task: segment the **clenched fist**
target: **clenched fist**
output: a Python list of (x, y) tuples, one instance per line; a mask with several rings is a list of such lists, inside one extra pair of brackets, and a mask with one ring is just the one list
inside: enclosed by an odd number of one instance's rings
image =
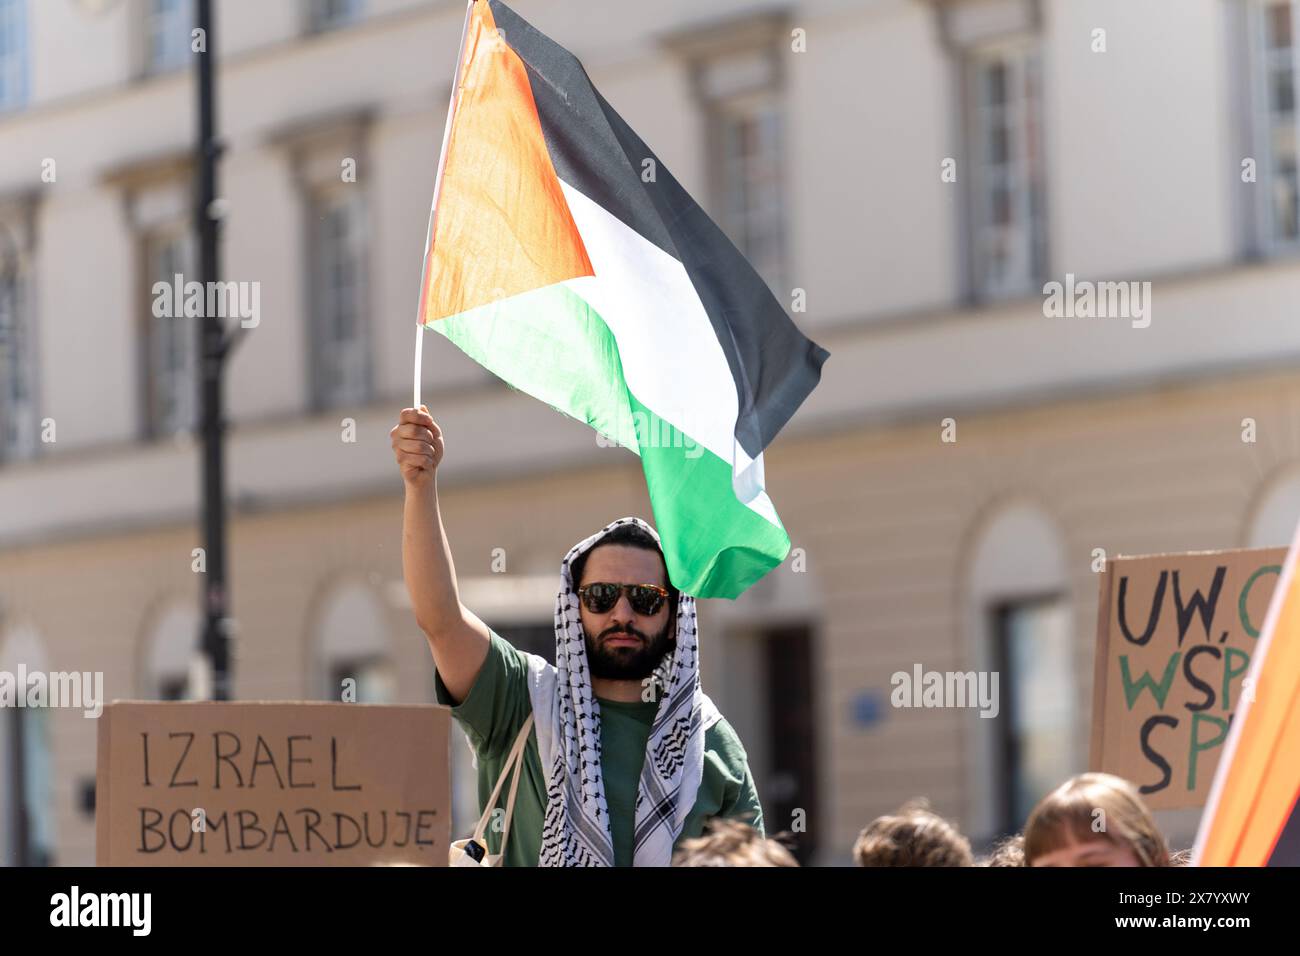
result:
[(401, 411), (398, 424), (389, 432), (396, 460), (404, 480), (408, 486), (421, 487), (431, 483), (444, 454), (445, 444), (442, 432), (429, 413), (427, 407), (422, 405), (419, 409), (407, 407)]

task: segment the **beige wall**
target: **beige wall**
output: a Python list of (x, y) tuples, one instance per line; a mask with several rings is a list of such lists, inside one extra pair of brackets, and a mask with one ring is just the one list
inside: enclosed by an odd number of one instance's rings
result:
[[(1104, 398), (993, 415), (957, 415), (958, 441), (942, 444), (939, 421), (872, 431), (856, 430), (784, 447), (770, 458), (771, 491), (795, 544), (805, 546), (825, 596), (822, 734), (828, 744), (825, 792), (836, 795), (825, 822), (835, 846), (846, 849), (860, 826), (911, 796), (924, 795), (978, 834), (978, 793), (990, 767), (973, 759), (970, 732), (981, 720), (972, 713), (947, 710), (891, 711), (878, 729), (855, 732), (846, 719), (852, 696), (866, 687), (888, 694), (890, 674), (918, 662), (937, 670), (966, 670), (974, 667), (963, 601), (974, 571), (968, 564), (982, 529), (1000, 510), (1028, 501), (1059, 529), (1075, 623), (1078, 753), (1086, 754), (1097, 588), (1091, 568), (1094, 547), (1113, 555), (1244, 547), (1261, 495), (1300, 458), (1300, 379), (1291, 375), (1226, 377), (1192, 388), (1120, 393)], [(1170, 831), (1175, 841), (1189, 846), (1194, 823), (1180, 817)], [(1257, 420), (1259, 442), (1242, 443), (1242, 418)], [(1289, 528), (1262, 537), (1284, 544)]]

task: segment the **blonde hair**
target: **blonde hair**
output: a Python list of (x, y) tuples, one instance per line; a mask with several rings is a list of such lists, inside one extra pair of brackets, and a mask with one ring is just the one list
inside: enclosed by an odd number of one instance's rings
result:
[(671, 865), (675, 867), (799, 867), (798, 862), (786, 847), (776, 840), (763, 837), (755, 828), (736, 820), (717, 818), (711, 820), (700, 837), (684, 840), (672, 858)]
[[(1070, 779), (1040, 801), (1029, 816), (1024, 833), (1025, 863), (1030, 866), (1035, 859), (1074, 843), (1083, 843), (1102, 840), (1131, 849), (1142, 867), (1170, 866), (1168, 846), (1135, 786), (1123, 778), (1103, 773), (1084, 773)], [(1102, 829), (1094, 829), (1097, 819), (1102, 821)]]
[(928, 802), (921, 799), (905, 803), (896, 814), (881, 816), (862, 830), (853, 848), (853, 854), (856, 864), (863, 867), (966, 867), (975, 865), (969, 842), (954, 826), (930, 810)]

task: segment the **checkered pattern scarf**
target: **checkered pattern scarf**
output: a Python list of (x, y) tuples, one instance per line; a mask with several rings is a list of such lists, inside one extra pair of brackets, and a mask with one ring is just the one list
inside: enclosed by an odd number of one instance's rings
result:
[[(555, 613), (556, 663), (554, 669), (538, 659), (530, 664), (533, 673), (530, 681), (540, 752), (547, 777), (547, 804), (538, 866), (613, 866), (615, 861), (602, 773), (600, 705), (592, 693), (579, 601), (571, 572), (572, 563), (614, 529), (629, 522), (637, 524), (659, 540), (653, 528), (636, 517), (624, 517), (574, 546), (564, 559)], [(679, 596), (676, 618), (676, 645), (653, 673), (659, 705), (648, 738), (636, 806), (633, 865), (638, 866), (669, 866), (673, 847), (695, 802), (703, 771), (705, 730), (721, 717), (701, 688), (698, 667), (696, 609), (693, 596)]]

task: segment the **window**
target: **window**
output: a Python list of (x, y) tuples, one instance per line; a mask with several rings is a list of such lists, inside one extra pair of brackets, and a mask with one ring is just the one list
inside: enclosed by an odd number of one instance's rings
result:
[(144, 646), (143, 665), (138, 673), (141, 694), (144, 699), (170, 701), (195, 699), (190, 687), (190, 668), (197, 651), (202, 621), (193, 601), (174, 599), (153, 615)]
[(1028, 41), (975, 49), (969, 65), (970, 141), (974, 164), (971, 237), (975, 294), (984, 300), (1032, 294), (1041, 284), (1046, 270), (1042, 202), (1043, 195), (1040, 120), (1040, 68), (1036, 50)]
[(385, 704), (394, 702), (397, 696), (396, 676), (385, 656), (376, 654), (346, 659), (337, 659), (331, 663), (332, 671), (329, 687), (338, 688), (341, 697), (345, 680), (354, 680), (355, 699), (351, 702), (362, 703)]
[(34, 327), (27, 302), (26, 285), (19, 256), (11, 241), (6, 241), (10, 234), (4, 224), (0, 222), (0, 461), (31, 457), (36, 452), (38, 426), (36, 405)]
[(1264, 246), (1272, 250), (1296, 244), (1300, 237), (1300, 189), (1297, 182), (1296, 82), (1297, 64), (1294, 36), (1298, 4), (1293, 0), (1273, 0), (1257, 5), (1253, 34), (1257, 65), (1255, 89), (1256, 142), (1254, 147), (1259, 159), (1258, 179), (1266, 186), (1260, 192)]
[(995, 636), (995, 668), (999, 673), (1000, 712), (995, 721), (998, 726), (1001, 774), (1001, 802), (1005, 815), (1000, 827), (1004, 833), (1019, 832), (1035, 803), (1078, 770), (1073, 753), (1075, 720), (1075, 682), (1067, 604), (1055, 598), (1005, 604), (996, 613)]
[(773, 95), (758, 95), (733, 99), (718, 105), (718, 123), (721, 154), (719, 158), (724, 229), (768, 284), (778, 290), (784, 287), (784, 217), (781, 182), (783, 122), (779, 104)]
[(368, 399), (370, 386), (369, 345), (365, 330), (365, 222), (362, 196), (355, 185), (345, 184), (314, 192), (310, 199), (310, 239), (312, 315), (308, 324), (313, 361), (312, 386), (314, 407), (321, 408), (360, 403)]
[(195, 23), (193, 0), (148, 0), (144, 13), (144, 73), (149, 74), (162, 73), (181, 68), (187, 63), (191, 52), (191, 33)]
[(0, 0), (0, 111), (20, 108), (26, 103), (28, 75), (26, 17), (26, 0)]
[(5, 864), (16, 866), (50, 866), (53, 862), (53, 842), (50, 835), (51, 818), (48, 788), (50, 769), (48, 731), (48, 708), (10, 708), (5, 711), (0, 726), (6, 738), (0, 750), (5, 756), (3, 778), (8, 789), (9, 815), (3, 823), (5, 830)]
[(1246, 533), (1245, 547), (1265, 547), (1288, 546), (1294, 538), (1300, 517), (1300, 469), (1292, 464), (1270, 480), (1256, 495)]
[(337, 407), (353, 407), (368, 400), (371, 392), (368, 291), (369, 219), (366, 186), (347, 172), (366, 167), (367, 144), (373, 113), (368, 109), (343, 111), (303, 123), (294, 122), (270, 134), (270, 142), (283, 151), (298, 190), (301, 213), (301, 257), (304, 287), (303, 349), (307, 357), (307, 405), (317, 411)]
[[(0, 865), (23, 866), (48, 866), (54, 863), (54, 825), (49, 708), (0, 708)], [(20, 663), (31, 673), (48, 671), (42, 645), (36, 633), (28, 628), (21, 628), (0, 639), (0, 671), (18, 672)]]
[(786, 283), (784, 173), (784, 92), (782, 44), (788, 35), (781, 17), (755, 16), (734, 20), (705, 31), (692, 31), (667, 41), (687, 62), (706, 123), (710, 202), (716, 222), (782, 301)]
[[(391, 703), (397, 696), (396, 672), (394, 668), (385, 609), (371, 589), (357, 581), (335, 584), (324, 597), (318, 619), (314, 626), (315, 642), (312, 683), (316, 685), (320, 699), (338, 701), (344, 699), (347, 691), (356, 691), (355, 703)], [(343, 685), (344, 680), (355, 681), (355, 685)]]
[(1010, 500), (984, 513), (965, 550), (961, 607), (964, 647), (956, 671), (997, 674), (997, 717), (982, 717), (980, 708), (968, 707), (963, 716), (963, 759), (968, 803), (962, 825), (977, 849), (1023, 826), (1028, 807), (1049, 788), (1084, 769), (1079, 760), (1086, 746), (1086, 704), (1081, 703), (1087, 674), (1091, 672), (1091, 647), (1073, 639), (1067, 548), (1054, 518), (1033, 500)]
[[(763, 697), (767, 706), (767, 730), (765, 778), (759, 792), (764, 804), (765, 829), (772, 832), (790, 829), (792, 821), (799, 819), (799, 810), (818, 807), (816, 755), (817, 696), (811, 630), (805, 626), (788, 626), (768, 630), (761, 634), (765, 676)], [(817, 830), (813, 828), (799, 833), (793, 851), (801, 865), (810, 865), (818, 849)]]
[(308, 26), (311, 31), (323, 31), (344, 26), (358, 19), (363, 5), (361, 0), (308, 0)]
[(179, 225), (151, 232), (144, 240), (147, 297), (145, 316), (146, 330), (144, 338), (146, 376), (145, 387), (146, 418), (144, 431), (149, 438), (166, 437), (193, 430), (197, 419), (197, 361), (201, 318), (176, 314), (174, 296), (168, 294), (163, 316), (155, 315), (153, 288), (158, 281), (173, 289), (178, 281), (183, 285), (191, 274), (192, 240)]

